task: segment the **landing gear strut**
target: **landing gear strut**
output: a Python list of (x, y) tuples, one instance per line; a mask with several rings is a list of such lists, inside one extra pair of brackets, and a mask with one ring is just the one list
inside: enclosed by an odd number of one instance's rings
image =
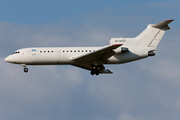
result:
[(99, 70), (100, 72), (101, 68), (100, 66), (96, 66), (94, 65), (92, 66), (91, 75), (95, 75), (93, 74), (99, 75)]
[(25, 64), (22, 64), (20, 65), (24, 67), (24, 72), (27, 73), (28, 71), (28, 69)]

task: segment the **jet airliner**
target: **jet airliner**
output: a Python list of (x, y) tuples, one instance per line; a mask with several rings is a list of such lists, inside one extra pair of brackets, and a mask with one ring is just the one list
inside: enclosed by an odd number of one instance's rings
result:
[(138, 60), (149, 57), (150, 56), (154, 56), (156, 51), (156, 48), (158, 44), (162, 38), (166, 30), (170, 29), (171, 28), (167, 25), (173, 21), (174, 20), (168, 20), (155, 24), (149, 24), (145, 30), (136, 37), (134, 38), (111, 38), (108, 45), (101, 47), (41, 47), (25, 48), (17, 50), (12, 54), (5, 58), (5, 61), (15, 64), (19, 64), (24, 67), (24, 72), (27, 73), (28, 71), (27, 65), (71, 65), (85, 69), (90, 71), (91, 75), (108, 74), (112, 74), (112, 71), (109, 70), (104, 67), (104, 64), (121, 64)]

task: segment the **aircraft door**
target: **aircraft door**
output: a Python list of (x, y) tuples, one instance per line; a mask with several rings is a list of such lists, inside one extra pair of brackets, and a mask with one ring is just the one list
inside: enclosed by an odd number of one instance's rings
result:
[(57, 55), (60, 59), (62, 55), (61, 56), (61, 51), (57, 51)]
[(27, 51), (27, 58), (31, 59), (31, 51)]
[(65, 52), (63, 52), (59, 50), (58, 52), (57, 50), (57, 54), (58, 58), (65, 58), (64, 53)]

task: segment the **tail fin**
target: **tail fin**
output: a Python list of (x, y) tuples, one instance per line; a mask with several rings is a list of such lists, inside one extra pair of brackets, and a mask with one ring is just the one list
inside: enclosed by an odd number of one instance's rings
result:
[(167, 25), (173, 21), (175, 20), (167, 20), (156, 24), (152, 24), (148, 25), (146, 29), (135, 38), (138, 40), (137, 46), (144, 47), (157, 47), (158, 44), (162, 38), (166, 30), (170, 29), (171, 28)]

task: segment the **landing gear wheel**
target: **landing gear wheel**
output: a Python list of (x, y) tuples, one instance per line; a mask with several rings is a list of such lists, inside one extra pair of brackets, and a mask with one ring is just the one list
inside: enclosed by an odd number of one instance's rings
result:
[(95, 74), (98, 75), (99, 75), (99, 71), (96, 71)]
[(93, 70), (96, 70), (97, 67), (94, 65), (92, 67)]
[(97, 66), (96, 69), (99, 70), (102, 68), (99, 66)]
[(93, 70), (91, 71), (91, 75), (95, 75), (93, 74), (99, 75), (99, 71)]
[(94, 75), (94, 71), (92, 69), (91, 74), (92, 75)]
[(91, 75), (95, 75), (93, 74), (99, 75), (99, 71), (101, 70), (101, 66), (97, 65), (92, 65)]
[(24, 68), (24, 72), (27, 73), (28, 72), (28, 68)]
[(92, 65), (92, 69), (95, 70), (101, 70), (101, 66), (97, 65)]

